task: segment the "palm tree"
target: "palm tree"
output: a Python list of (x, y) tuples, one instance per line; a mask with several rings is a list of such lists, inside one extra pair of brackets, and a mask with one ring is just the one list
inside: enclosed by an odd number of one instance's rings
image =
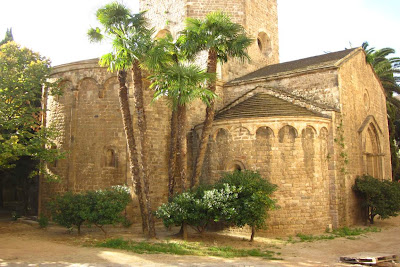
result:
[[(247, 52), (247, 47), (254, 41), (246, 35), (244, 28), (240, 25), (231, 21), (230, 17), (222, 12), (218, 11), (207, 14), (204, 20), (188, 18), (186, 22), (186, 27), (180, 40), (181, 44), (189, 56), (201, 51), (208, 51), (207, 72), (216, 74), (217, 67), (217, 63), (223, 63), (227, 62), (229, 58), (237, 58), (243, 61), (250, 60), (249, 56)], [(203, 125), (203, 129), (201, 137), (192, 179), (192, 186), (198, 184), (207, 148), (208, 141), (211, 131), (214, 118), (215, 108), (215, 104), (212, 99), (206, 109), (206, 116)], [(208, 84), (208, 89), (215, 94), (216, 88), (216, 80), (211, 80)]]
[[(154, 220), (151, 208), (151, 202), (149, 190), (148, 151), (147, 125), (144, 107), (143, 93), (142, 70), (139, 62), (143, 60), (152, 43), (151, 39), (152, 31), (146, 28), (147, 24), (143, 13), (135, 14), (131, 14), (130, 10), (120, 3), (114, 2), (97, 10), (96, 15), (98, 20), (103, 27), (103, 32), (113, 39), (113, 52), (105, 55), (100, 59), (100, 64), (104, 66), (108, 66), (111, 71), (117, 70), (120, 85), (119, 96), (128, 146), (131, 172), (134, 182), (142, 217), (142, 225), (143, 229), (151, 238), (155, 238), (155, 229)], [(134, 84), (135, 105), (137, 113), (139, 134), (139, 139), (141, 144), (140, 157), (140, 162), (138, 159), (138, 154), (133, 133), (133, 124), (130, 118), (129, 104), (126, 83), (127, 68), (132, 68), (132, 72)], [(100, 29), (89, 29), (88, 35), (92, 41), (98, 41), (102, 40), (103, 36)], [(141, 179), (144, 183), (142, 188)]]
[(362, 47), (366, 53), (366, 58), (367, 62), (371, 64), (379, 78), (387, 94), (387, 96), (391, 96), (393, 92), (400, 93), (400, 85), (398, 84), (400, 81), (400, 77), (395, 75), (400, 73), (400, 57), (389, 57), (390, 55), (395, 53), (395, 49), (387, 47), (377, 50), (374, 48), (370, 48), (368, 42), (363, 42)]
[[(216, 95), (204, 87), (208, 80), (212, 79), (213, 75), (208, 74), (198, 66), (187, 61), (178, 44), (172, 41), (172, 37), (170, 35), (159, 41), (150, 54), (148, 64), (152, 70), (153, 74), (150, 78), (152, 82), (151, 86), (155, 91), (154, 100), (166, 96), (173, 111), (171, 121), (171, 138), (174, 138), (173, 132), (176, 132), (176, 144), (172, 139), (170, 153), (176, 149), (172, 148), (176, 145), (181, 192), (186, 191), (187, 171), (187, 140), (186, 136), (187, 130), (187, 105), (196, 99), (202, 99), (207, 105)], [(170, 165), (169, 192), (169, 197), (172, 197), (175, 183), (174, 176), (174, 166)], [(182, 225), (182, 232), (184, 239), (187, 239), (187, 225)], [(170, 161), (173, 161), (174, 154), (170, 154)]]

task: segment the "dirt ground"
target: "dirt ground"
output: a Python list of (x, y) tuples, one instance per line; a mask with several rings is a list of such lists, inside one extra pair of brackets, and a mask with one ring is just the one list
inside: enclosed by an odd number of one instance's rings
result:
[[(191, 235), (189, 240), (218, 245), (245, 248), (256, 248), (272, 250), (278, 253), (283, 260), (267, 260), (253, 257), (243, 258), (226, 259), (215, 257), (181, 256), (162, 254), (137, 254), (120, 250), (86, 247), (81, 246), (85, 241), (103, 239), (104, 237), (100, 230), (93, 228), (84, 228), (81, 236), (69, 233), (63, 228), (53, 225), (44, 230), (35, 225), (7, 220), (0, 220), (0, 266), (115, 266), (283, 266), (287, 267), (296, 266), (357, 266), (344, 264), (339, 262), (339, 257), (360, 252), (366, 252), (400, 254), (400, 217), (382, 221), (377, 221), (375, 225), (383, 230), (381, 232), (364, 234), (355, 240), (339, 238), (331, 240), (297, 243), (292, 244), (281, 240), (257, 237), (253, 243), (248, 242), (248, 236), (212, 233), (202, 238), (194, 234)], [(139, 233), (138, 225), (128, 229), (124, 228), (109, 228), (111, 237), (120, 236), (137, 240), (144, 240)], [(174, 232), (169, 232), (159, 225), (158, 230), (159, 239), (170, 238)]]

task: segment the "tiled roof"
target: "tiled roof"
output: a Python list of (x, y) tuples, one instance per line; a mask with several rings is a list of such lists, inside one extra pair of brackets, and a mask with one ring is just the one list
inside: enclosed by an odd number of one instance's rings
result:
[(347, 56), (354, 51), (361, 48), (354, 48), (352, 49), (348, 49), (341, 51), (330, 53), (298, 60), (271, 65), (269, 65), (256, 71), (235, 79), (227, 83), (228, 85), (244, 81), (276, 75), (280, 75), (310, 70), (323, 68), (335, 66), (339, 61)]
[(271, 117), (284, 116), (311, 117), (323, 117), (322, 114), (315, 112), (309, 110), (303, 107), (296, 105), (284, 100), (268, 94), (264, 93), (259, 93), (239, 103), (231, 108), (222, 110), (215, 115), (215, 120), (235, 119), (240, 118), (250, 118)]

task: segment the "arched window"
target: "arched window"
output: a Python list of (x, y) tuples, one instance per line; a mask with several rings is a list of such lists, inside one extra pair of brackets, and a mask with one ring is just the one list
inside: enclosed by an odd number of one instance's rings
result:
[(364, 145), (363, 144), (364, 152), (364, 159), (365, 173), (366, 173), (376, 178), (382, 178), (382, 172), (380, 147), (378, 135), (375, 126), (372, 124), (370, 124), (366, 131)]
[(117, 163), (115, 150), (113, 149), (108, 149), (106, 150), (105, 161), (105, 166), (108, 167), (117, 167)]
[(258, 36), (257, 37), (257, 44), (260, 51), (264, 56), (268, 56), (271, 54), (272, 50), (271, 40), (267, 33), (263, 32), (259, 32)]

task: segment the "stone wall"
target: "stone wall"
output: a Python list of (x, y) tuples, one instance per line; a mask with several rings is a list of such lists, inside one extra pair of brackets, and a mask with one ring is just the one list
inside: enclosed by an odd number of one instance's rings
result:
[[(346, 172), (340, 173), (338, 182), (341, 183), (342, 193), (340, 205), (342, 212), (341, 218), (343, 218), (342, 225), (352, 225), (360, 219), (359, 212), (359, 205), (351, 188), (357, 175), (368, 173), (378, 178), (391, 179), (391, 165), (385, 94), (383, 89), (370, 65), (366, 63), (364, 51), (361, 51), (341, 65), (339, 71), (339, 83), (341, 103), (341, 110), (340, 117), (337, 117), (335, 126), (337, 130), (343, 132), (344, 140), (343, 142), (345, 147), (342, 151), (348, 160), (348, 163), (342, 165)], [(374, 129), (370, 132), (376, 140), (378, 151), (374, 152), (370, 151), (366, 151), (366, 141), (368, 129)], [(375, 160), (379, 169), (372, 173), (368, 168), (368, 159)], [(338, 161), (343, 162), (344, 158), (339, 156)]]
[[(149, 19), (157, 34), (168, 30), (175, 38), (184, 27), (185, 17), (200, 18), (204, 18), (208, 13), (219, 10), (228, 13), (234, 22), (243, 25), (247, 33), (254, 41), (248, 51), (252, 61), (243, 63), (236, 60), (225, 64), (219, 67), (219, 78), (224, 82), (246, 74), (266, 65), (279, 63), (279, 41), (278, 34), (277, 5), (276, 0), (255, 0), (251, 1), (241, 0), (220, 1), (210, 0), (184, 0), (174, 1), (140, 0), (140, 11), (147, 11), (146, 15)], [(203, 53), (199, 60), (204, 67), (206, 66), (206, 57)]]
[(330, 202), (331, 196), (328, 164), (332, 153), (332, 142), (330, 142), (330, 134), (331, 121), (327, 118), (311, 118), (283, 117), (279, 118), (240, 119), (225, 121), (219, 121), (215, 123), (204, 170), (203, 181), (209, 183), (215, 182), (223, 172), (239, 169), (258, 170), (264, 178), (279, 186), (273, 197), (277, 199), (280, 209), (272, 211), (267, 223), (269, 227), (263, 234), (286, 235), (293, 235), (297, 233), (311, 233), (325, 229), (327, 225), (332, 223)]
[[(69, 190), (76, 192), (99, 189), (117, 185), (126, 184), (132, 186), (127, 158), (126, 142), (118, 98), (118, 82), (115, 74), (108, 73), (105, 68), (99, 68), (96, 59), (59, 66), (54, 69), (53, 78), (61, 78), (64, 85), (64, 95), (60, 97), (49, 96), (47, 100), (47, 126), (54, 125), (59, 133), (56, 142), (60, 149), (67, 152), (66, 158), (49, 167), (52, 172), (60, 176), (60, 183), (48, 183), (42, 180), (41, 187), (41, 203), (43, 207), (52, 195)], [(150, 149), (151, 190), (154, 208), (166, 200), (168, 179), (167, 174), (167, 163), (169, 135), (169, 117), (170, 111), (164, 99), (155, 104), (151, 104), (152, 92), (148, 89), (145, 93), (146, 110), (148, 118), (148, 134), (151, 144)], [(131, 112), (135, 122), (134, 98), (130, 87)], [(133, 202), (133, 205), (137, 215), (137, 203)], [(135, 132), (137, 138), (139, 133)]]
[(276, 88), (284, 92), (287, 92), (291, 94), (314, 102), (314, 103), (326, 106), (332, 109), (339, 109), (340, 105), (340, 95), (338, 85), (338, 73), (336, 69), (329, 69), (327, 70), (321, 70), (310, 72), (303, 72), (305, 73), (283, 75), (276, 77), (268, 77), (250, 82), (231, 83), (224, 85), (223, 101), (223, 105), (227, 105), (245, 93), (250, 91), (259, 86)]

